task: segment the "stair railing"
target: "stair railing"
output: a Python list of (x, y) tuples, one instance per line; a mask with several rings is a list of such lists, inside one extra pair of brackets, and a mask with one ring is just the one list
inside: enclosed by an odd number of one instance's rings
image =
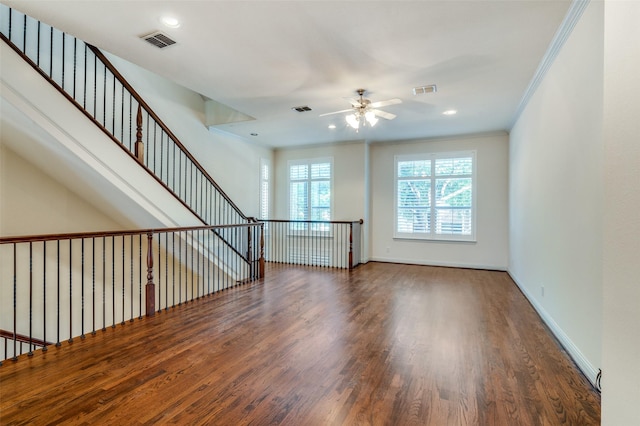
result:
[(358, 221), (327, 221), (295, 220), (259, 220), (265, 224), (265, 261), (267, 262), (352, 269), (360, 263), (361, 253), (361, 227), (363, 223), (362, 219)]
[[(136, 160), (163, 186), (206, 225), (249, 223), (248, 219), (167, 126), (124, 78), (99, 49), (5, 5), (0, 4), (0, 37), (39, 73), (129, 155)], [(222, 230), (220, 235), (225, 241), (238, 240), (229, 235), (233, 230)], [(246, 250), (245, 244), (234, 248), (241, 256)]]
[[(83, 233), (0, 238), (0, 353), (4, 353), (4, 359), (15, 359), (26, 350), (30, 356), (37, 347), (45, 351), (52, 343), (59, 347), (63, 341), (73, 342), (75, 338), (117, 327), (138, 318), (152, 315), (217, 292), (264, 277), (263, 223), (89, 233)], [(247, 242), (249, 263), (239, 257), (231, 247), (235, 242), (223, 243), (218, 236), (221, 230), (235, 230), (230, 234)]]

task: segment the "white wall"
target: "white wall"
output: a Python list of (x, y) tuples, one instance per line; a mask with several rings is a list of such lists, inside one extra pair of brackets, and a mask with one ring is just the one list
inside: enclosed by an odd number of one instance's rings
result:
[(605, 185), (604, 192), (604, 246), (603, 375), (602, 424), (606, 426), (631, 426), (640, 424), (640, 217), (640, 102), (640, 2), (604, 1), (604, 168)]
[(591, 2), (535, 93), (517, 121), (510, 134), (509, 188), (510, 238), (509, 272), (588, 377), (593, 381), (601, 364), (602, 324), (602, 218), (603, 212), (602, 155), (603, 39), (603, 2)]
[[(481, 135), (400, 143), (371, 144), (370, 148), (371, 154), (370, 170), (371, 194), (371, 226), (370, 230), (371, 242), (369, 247), (372, 260), (435, 265), (469, 267), (506, 270), (508, 261), (508, 203), (507, 199), (508, 177), (508, 137), (506, 132), (488, 135)], [(394, 155), (406, 154), (458, 151), (461, 150), (477, 150), (477, 183), (476, 242), (446, 242), (394, 239)]]
[(259, 175), (260, 157), (271, 159), (273, 154), (271, 147), (262, 147), (227, 134), (210, 132), (205, 125), (205, 101), (201, 95), (113, 55), (107, 55), (110, 60), (160, 118), (172, 131), (238, 207), (248, 216), (259, 216)]
[(11, 150), (6, 144), (0, 143), (0, 236), (10, 236), (114, 230), (131, 228), (131, 223), (121, 223), (106, 215), (99, 209)]
[(275, 197), (274, 219), (289, 219), (288, 204), (289, 189), (288, 184), (288, 161), (294, 160), (333, 157), (333, 203), (332, 220), (358, 220), (365, 217), (365, 147), (364, 143), (347, 143), (335, 145), (317, 146), (307, 148), (279, 149), (274, 152), (274, 181), (273, 185)]

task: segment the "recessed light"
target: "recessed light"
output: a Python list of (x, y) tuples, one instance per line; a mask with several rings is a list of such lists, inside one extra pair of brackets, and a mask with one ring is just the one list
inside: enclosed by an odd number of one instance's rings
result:
[(453, 115), (457, 114), (457, 110), (448, 110), (441, 113), (444, 115)]
[(331, 124), (327, 127), (330, 129), (335, 129), (336, 127), (336, 125), (335, 124)]
[(180, 25), (180, 21), (176, 18), (171, 16), (162, 16), (160, 20), (162, 24), (170, 28), (179, 28), (181, 24)]
[(250, 135), (256, 137), (254, 136), (258, 136), (258, 133), (251, 133)]

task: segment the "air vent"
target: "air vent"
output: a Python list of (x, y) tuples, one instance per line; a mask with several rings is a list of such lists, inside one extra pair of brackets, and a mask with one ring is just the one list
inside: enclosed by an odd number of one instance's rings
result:
[(424, 86), (414, 87), (412, 90), (414, 95), (424, 94), (437, 92), (437, 88), (436, 85), (426, 85), (428, 86)]
[(298, 107), (293, 107), (292, 110), (294, 110), (298, 112), (305, 112), (313, 110), (310, 107), (306, 106), (296, 106)]
[(159, 48), (164, 48), (177, 43), (166, 35), (158, 31), (157, 31), (150, 34), (140, 37), (142, 39), (155, 46)]

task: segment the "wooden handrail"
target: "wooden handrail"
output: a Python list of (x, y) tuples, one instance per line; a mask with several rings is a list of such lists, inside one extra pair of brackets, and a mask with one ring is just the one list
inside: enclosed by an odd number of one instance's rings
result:
[[(166, 125), (157, 115), (99, 49), (85, 42), (88, 49), (94, 53), (112, 73), (117, 80), (130, 92), (132, 96), (156, 122), (200, 172), (204, 177), (220, 194), (229, 205), (241, 218), (248, 220), (247, 216), (240, 209), (230, 198)], [(104, 133), (121, 147), (127, 154), (133, 158), (166, 189), (174, 195), (178, 201), (195, 214), (202, 222), (207, 223), (192, 208), (148, 167), (140, 161), (142, 151), (140, 144), (136, 144), (135, 153), (129, 150), (103, 125), (94, 117), (68, 93), (63, 89), (45, 72), (10, 40), (4, 34), (0, 33), (0, 38), (8, 45), (24, 60), (32, 66), (39, 74), (53, 85), (60, 94), (73, 104)]]
[[(265, 222), (286, 223), (299, 223), (322, 224), (347, 224), (358, 223), (362, 224), (364, 223), (363, 219), (352, 221), (334, 221), (312, 220), (296, 220), (276, 219), (253, 219), (261, 222)], [(254, 218), (250, 218), (248, 219), (252, 219)]]
[(0, 338), (4, 338), (18, 341), (19, 342), (32, 344), (36, 346), (41, 346), (41, 347), (53, 345), (53, 343), (44, 341), (44, 340), (29, 337), (24, 335), (18, 334), (4, 330), (0, 330)]
[(132, 230), (116, 231), (85, 232), (75, 233), (51, 234), (47, 234), (31, 236), (20, 236), (0, 237), (0, 244), (32, 242), (86, 238), (134, 235), (164, 232), (194, 231), (199, 230), (212, 230), (230, 228), (259, 227), (263, 224), (259, 223), (232, 224), (226, 225), (196, 226), (186, 227), (161, 228)]
[[(138, 162), (135, 154), (129, 150), (101, 123), (77, 102), (74, 98), (61, 88), (34, 62), (2, 33), (0, 33), (0, 38), (6, 43), (24, 60), (30, 65), (58, 91), (62, 95), (77, 108), (91, 121), (108, 137), (113, 141), (128, 155)], [(144, 168), (153, 178), (176, 198), (181, 204), (195, 215), (203, 223), (207, 223), (197, 213), (149, 168), (140, 162), (140, 166)], [(87, 47), (91, 46), (87, 44)]]
[(186, 148), (175, 135), (135, 90), (115, 67), (97, 47), (87, 43), (87, 46), (103, 63), (113, 74), (116, 79), (127, 89), (136, 100), (155, 121), (160, 127), (184, 153), (203, 174), (205, 177), (216, 189), (237, 213), (244, 219), (249, 219), (219, 186), (195, 158)]

